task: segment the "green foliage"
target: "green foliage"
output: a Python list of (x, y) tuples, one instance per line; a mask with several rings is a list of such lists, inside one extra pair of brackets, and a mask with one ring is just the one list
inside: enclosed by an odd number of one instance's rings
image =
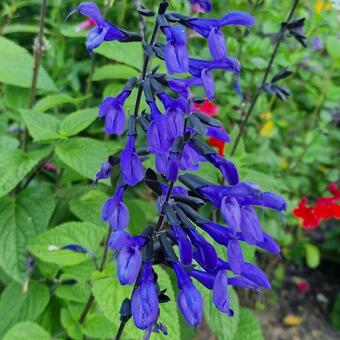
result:
[(338, 293), (336, 297), (332, 312), (331, 316), (331, 320), (332, 324), (335, 329), (340, 330), (340, 294)]
[(16, 324), (7, 332), (3, 338), (3, 340), (37, 340), (35, 339), (43, 340), (47, 340), (51, 339), (50, 335), (41, 327), (35, 323), (26, 321), (24, 321)]
[(264, 337), (263, 337), (261, 325), (259, 321), (253, 311), (247, 308), (241, 308), (240, 310), (240, 314), (238, 328), (234, 338), (234, 340), (264, 340)]

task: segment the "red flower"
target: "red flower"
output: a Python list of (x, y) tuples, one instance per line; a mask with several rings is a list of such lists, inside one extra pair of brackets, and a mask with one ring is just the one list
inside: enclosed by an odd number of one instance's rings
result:
[(79, 32), (81, 31), (92, 27), (96, 25), (96, 23), (93, 19), (89, 18), (78, 25), (75, 30), (77, 31), (75, 32)]
[[(194, 103), (194, 109), (209, 116), (216, 116), (219, 112), (219, 107), (215, 104), (209, 100), (205, 100), (200, 106), (198, 103)], [(210, 145), (216, 148), (218, 152), (219, 155), (224, 156), (224, 154), (225, 142), (216, 138), (213, 137), (209, 137), (208, 141)]]
[(302, 278), (303, 279), (299, 279), (297, 283), (297, 289), (300, 294), (305, 294), (309, 292), (310, 290), (310, 286), (307, 280)]
[(209, 116), (216, 116), (219, 112), (219, 107), (215, 104), (212, 102), (208, 100), (205, 100), (200, 106), (198, 103), (194, 103), (194, 108), (198, 111), (206, 114)]
[(302, 219), (302, 224), (303, 228), (308, 229), (314, 229), (320, 224), (321, 220), (328, 220), (332, 218), (340, 219), (340, 204), (337, 203), (340, 199), (340, 191), (335, 183), (333, 183), (328, 186), (328, 190), (333, 194), (333, 196), (327, 197), (321, 197), (316, 200), (316, 204), (313, 206), (306, 206), (307, 200), (306, 196), (302, 199), (298, 205), (293, 211), (294, 216)]
[(319, 217), (315, 216), (313, 207), (310, 207), (306, 205), (307, 201), (307, 197), (303, 197), (296, 208), (293, 211), (293, 215), (298, 218), (302, 219), (302, 224), (303, 228), (308, 229), (316, 229), (318, 226), (320, 222), (320, 218)]

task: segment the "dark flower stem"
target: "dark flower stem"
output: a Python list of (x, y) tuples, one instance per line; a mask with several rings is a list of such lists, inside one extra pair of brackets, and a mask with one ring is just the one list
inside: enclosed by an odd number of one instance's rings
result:
[[(99, 269), (99, 272), (102, 272), (104, 270), (107, 258), (108, 252), (108, 246), (109, 240), (111, 233), (112, 230), (110, 225), (109, 224), (107, 231), (105, 240), (103, 257), (102, 258)], [(85, 306), (83, 310), (79, 319), (79, 323), (82, 324), (85, 320), (86, 317), (94, 301), (94, 295), (91, 293)]]
[(239, 132), (236, 138), (231, 151), (231, 157), (235, 154), (241, 138), (245, 131), (245, 128), (250, 117), (254, 109), (258, 99), (262, 91), (263, 86), (267, 80), (272, 66), (278, 50), (286, 32), (287, 28), (287, 24), (289, 23), (293, 16), (299, 2), (299, 0), (294, 0), (287, 19), (286, 21), (286, 25), (283, 25), (278, 35), (276, 43), (270, 59), (268, 64), (260, 86), (256, 91), (249, 108), (245, 115), (243, 121), (241, 122)]
[[(34, 52), (33, 71), (32, 80), (30, 90), (28, 108), (31, 110), (35, 102), (37, 86), (39, 74), (40, 67), (43, 53), (44, 53), (44, 32), (45, 20), (47, 8), (47, 0), (42, 0), (41, 5), (40, 13), (39, 32), (38, 38), (36, 43), (34, 43)], [(25, 128), (23, 133), (22, 142), (22, 148), (26, 151), (27, 143), (27, 129)]]
[[(146, 76), (147, 71), (150, 59), (149, 55), (144, 54), (144, 59), (142, 71), (139, 83), (139, 85), (136, 100), (134, 110), (134, 116), (137, 117), (138, 115), (141, 100), (143, 89), (143, 82)], [(154, 26), (151, 38), (149, 43), (152, 47), (155, 43), (156, 37), (158, 30), (159, 26), (157, 22), (157, 20), (154, 25)]]

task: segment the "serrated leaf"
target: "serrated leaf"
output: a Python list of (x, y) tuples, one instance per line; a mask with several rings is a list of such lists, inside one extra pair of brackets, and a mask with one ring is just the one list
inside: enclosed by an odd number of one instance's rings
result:
[(3, 340), (38, 340), (36, 339), (43, 340), (50, 340), (51, 338), (50, 334), (45, 331), (42, 327), (35, 323), (26, 321), (27, 322), (20, 322), (16, 324), (10, 329), (7, 332), (3, 338)]
[(0, 336), (3, 336), (4, 334), (11, 326), (20, 321), (35, 321), (46, 307), (50, 299), (50, 295), (48, 287), (42, 283), (30, 282), (29, 288), (26, 293), (22, 293), (22, 286), (17, 283), (13, 282), (8, 285), (1, 295), (0, 306)]
[(39, 162), (41, 160), (49, 154), (50, 150), (49, 148), (44, 149), (26, 153), (24, 151), (15, 149), (16, 150), (8, 150), (0, 153), (0, 198), (8, 193), (19, 184), (22, 180)]
[(94, 179), (96, 174), (99, 170), (102, 163), (106, 161), (110, 153), (114, 153), (120, 147), (118, 143), (112, 144), (112, 149), (110, 152), (107, 148), (107, 144), (103, 142), (91, 138), (83, 137), (77, 137), (61, 142), (57, 145), (55, 150), (58, 157), (71, 168), (83, 176), (90, 179)]
[(88, 259), (90, 255), (69, 250), (64, 250), (60, 248), (70, 244), (75, 244), (83, 247), (94, 254), (95, 254), (105, 233), (103, 229), (91, 223), (79, 222), (67, 222), (47, 231), (35, 238), (30, 244), (29, 248), (33, 255), (45, 262), (50, 262), (55, 263), (61, 266), (68, 266), (80, 263)]
[[(0, 83), (9, 84), (21, 87), (31, 88), (31, 86), (33, 71), (33, 58), (28, 52), (28, 51), (12, 41), (0, 36), (0, 50), (2, 51), (0, 55)], [(41, 66), (39, 73), (37, 87), (42, 90), (51, 91), (56, 91), (56, 86), (43, 67)]]
[(28, 243), (37, 235), (45, 230), (55, 207), (55, 203), (53, 195), (51, 191), (45, 187), (31, 187), (23, 191), (16, 197), (5, 197), (0, 200), (0, 265), (11, 278), (18, 281), (23, 281), (26, 275), (27, 249)]
[(264, 339), (262, 331), (262, 328), (260, 323), (253, 311), (247, 308), (241, 308), (240, 311), (240, 315), (238, 327), (237, 331), (233, 340), (262, 340)]
[(120, 63), (129, 65), (135, 68), (141, 69), (142, 65), (142, 60), (144, 59), (143, 54), (142, 44), (137, 42), (132, 42), (128, 44), (120, 44), (117, 46), (112, 47), (112, 43), (108, 42), (103, 42), (99, 47), (95, 49), (95, 53), (102, 55), (108, 58)]
[(130, 66), (118, 64), (114, 64), (112, 65), (106, 65), (96, 69), (93, 76), (93, 81), (99, 81), (107, 79), (117, 79), (126, 80), (137, 75), (138, 71), (135, 69), (130, 67)]
[(98, 116), (98, 108), (89, 108), (74, 112), (70, 114), (61, 122), (60, 129), (60, 134), (68, 136), (72, 136), (87, 128)]
[(74, 104), (74, 105), (78, 104), (83, 101), (86, 97), (75, 98), (65, 93), (59, 93), (61, 94), (56, 94), (47, 96), (41, 99), (34, 105), (33, 110), (41, 112), (45, 112), (55, 107), (57, 107), (66, 104)]
[(87, 221), (95, 224), (101, 226), (106, 226), (106, 223), (103, 223), (101, 216), (102, 207), (105, 201), (108, 197), (104, 192), (97, 190), (92, 190), (84, 195), (80, 198), (75, 199), (70, 202), (70, 209), (77, 217), (83, 221)]
[(28, 128), (30, 135), (33, 137), (34, 141), (46, 141), (60, 138), (60, 135), (58, 134), (58, 130), (60, 123), (59, 119), (50, 114), (42, 113), (32, 110), (21, 110), (20, 112), (25, 124)]

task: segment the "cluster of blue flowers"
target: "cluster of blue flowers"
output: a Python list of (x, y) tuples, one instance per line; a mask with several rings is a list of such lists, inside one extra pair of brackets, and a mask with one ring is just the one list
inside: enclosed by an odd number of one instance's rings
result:
[[(149, 334), (153, 331), (166, 333), (166, 327), (157, 322), (160, 313), (159, 304), (168, 301), (163, 287), (159, 287), (153, 265), (161, 265), (171, 268), (177, 276), (179, 290), (177, 301), (180, 311), (190, 326), (197, 327), (202, 320), (203, 302), (201, 294), (194, 284), (195, 279), (212, 291), (213, 302), (220, 311), (232, 317), (233, 313), (228, 294), (228, 286), (244, 287), (260, 292), (261, 288), (270, 288), (270, 283), (261, 269), (245, 261), (240, 242), (258, 247), (277, 255), (281, 250), (269, 235), (262, 231), (255, 207), (270, 208), (280, 212), (286, 209), (286, 204), (281, 197), (269, 192), (262, 192), (255, 184), (240, 181), (237, 169), (233, 163), (218, 154), (205, 143), (205, 135), (229, 141), (229, 137), (218, 120), (195, 111), (193, 102), (203, 100), (193, 97), (191, 88), (197, 86), (203, 88), (207, 98), (214, 99), (214, 83), (212, 71), (218, 69), (238, 75), (240, 71), (240, 63), (227, 55), (227, 49), (222, 27), (229, 25), (251, 26), (255, 24), (254, 18), (245, 12), (232, 12), (219, 19), (190, 18), (177, 13), (166, 12), (168, 4), (165, 0), (160, 4), (155, 24), (154, 33), (158, 30), (164, 34), (163, 42), (156, 42), (156, 33), (144, 47), (145, 57), (143, 71), (140, 77), (130, 79), (116, 97), (107, 97), (100, 106), (99, 115), (105, 122), (105, 133), (112, 135), (128, 135), (125, 148), (102, 165), (96, 180), (110, 177), (111, 171), (120, 167), (121, 176), (115, 194), (105, 202), (102, 218), (109, 223), (113, 231), (108, 244), (116, 254), (118, 279), (122, 285), (134, 285), (133, 294), (124, 304), (130, 307), (122, 320), (126, 323), (131, 315), (136, 326)], [(126, 229), (129, 224), (129, 211), (124, 202), (124, 192), (143, 181), (158, 198), (159, 219), (156, 225), (147, 227), (138, 235), (132, 236)], [(95, 20), (96, 26), (89, 32), (86, 45), (90, 53), (104, 41), (116, 40), (125, 42), (140, 40), (137, 34), (128, 33), (114, 26), (104, 19), (95, 3), (84, 2), (70, 13), (78, 12)], [(187, 43), (187, 28), (195, 31), (208, 40), (211, 60), (190, 59)], [(228, 185), (217, 185), (185, 171), (198, 171), (201, 162), (208, 162), (219, 170)], [(220, 210), (225, 224), (218, 224), (201, 215), (199, 208), (208, 203)], [(138, 89), (135, 114), (126, 121), (124, 103), (136, 86)], [(148, 71), (148, 61), (153, 56), (164, 60), (169, 75), (157, 73), (157, 68)], [(203, 237), (201, 229), (219, 244), (226, 248), (226, 259), (218, 256), (215, 247)], [(155, 160), (155, 170), (144, 168), (143, 162), (148, 156)], [(150, 112), (139, 112), (139, 104), (143, 93)], [(173, 78), (174, 73), (187, 73), (187, 78)], [(144, 8), (140, 13), (150, 16), (155, 14)]]

